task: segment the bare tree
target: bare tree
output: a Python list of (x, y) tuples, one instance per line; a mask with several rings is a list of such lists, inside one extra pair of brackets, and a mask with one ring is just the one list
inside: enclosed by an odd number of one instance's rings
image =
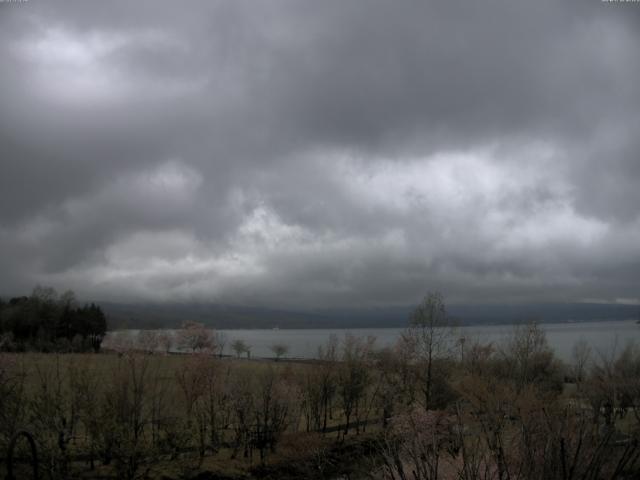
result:
[(553, 352), (548, 344), (544, 330), (535, 322), (530, 322), (525, 325), (515, 327), (503, 353), (505, 365), (518, 389), (522, 389), (531, 383), (544, 384), (547, 388), (562, 389), (562, 380), (559, 365), (554, 356)]
[(289, 346), (285, 344), (281, 343), (275, 343), (277, 344), (273, 344), (270, 348), (276, 357), (276, 361), (280, 360), (280, 358), (287, 354), (289, 350)]
[(36, 363), (37, 381), (35, 391), (29, 406), (30, 414), (33, 418), (33, 426), (39, 433), (39, 444), (42, 450), (44, 461), (51, 476), (65, 478), (70, 476), (69, 468), (70, 464), (70, 450), (71, 442), (74, 438), (79, 421), (76, 392), (71, 389), (68, 380), (73, 377), (73, 373), (64, 371), (64, 359), (56, 355), (53, 362)]
[(464, 370), (469, 374), (477, 376), (483, 376), (490, 372), (490, 361), (496, 352), (495, 346), (491, 343), (484, 344), (476, 340), (469, 345), (467, 345), (463, 365)]
[(0, 353), (0, 447), (4, 453), (11, 438), (17, 431), (24, 419), (26, 402), (25, 401), (25, 377), (24, 366), (19, 366), (14, 356), (8, 354)]
[(176, 373), (176, 378), (184, 399), (186, 423), (185, 427), (188, 432), (195, 431), (195, 435), (190, 435), (198, 440), (197, 449), (200, 458), (204, 457), (208, 442), (211, 449), (215, 448), (217, 429), (217, 399), (218, 383), (217, 379), (218, 365), (218, 360), (211, 356), (199, 354), (191, 356)]
[(242, 448), (244, 458), (249, 457), (251, 448), (251, 431), (254, 414), (255, 403), (253, 393), (253, 386), (254, 380), (248, 372), (243, 371), (236, 371), (230, 384), (229, 393), (229, 399), (233, 415), (231, 424), (234, 436), (231, 458), (234, 459)]
[(298, 395), (292, 391), (293, 386), (284, 379), (279, 377), (278, 372), (270, 367), (258, 380), (255, 395), (254, 423), (252, 434), (253, 445), (258, 448), (261, 461), (264, 462), (267, 451), (275, 451), (276, 445), (287, 426), (289, 416), (293, 407), (292, 399), (295, 399)]
[(337, 378), (335, 368), (335, 364), (337, 360), (337, 351), (339, 343), (338, 337), (332, 334), (329, 338), (325, 346), (318, 347), (318, 357), (321, 362), (319, 366), (319, 376), (318, 380), (320, 384), (321, 391), (322, 413), (322, 431), (326, 432), (328, 420), (332, 418), (333, 402), (337, 389)]
[(572, 346), (572, 358), (573, 362), (572, 369), (573, 377), (577, 385), (581, 384), (585, 377), (587, 366), (591, 356), (591, 348), (583, 337)]
[(437, 292), (429, 292), (414, 311), (410, 319), (410, 325), (405, 334), (405, 339), (408, 347), (412, 349), (417, 365), (416, 373), (423, 394), (425, 410), (431, 408), (434, 373), (434, 360), (449, 353), (450, 345), (450, 339), (452, 334), (451, 325), (442, 295)]
[(640, 456), (638, 441), (614, 442), (614, 428), (595, 428), (590, 412), (581, 404), (569, 403), (557, 393), (548, 391), (536, 383), (530, 383), (519, 389), (515, 381), (494, 376), (477, 377), (467, 376), (458, 387), (464, 400), (457, 405), (456, 449), (461, 455), (458, 477), (465, 480), (556, 479), (561, 480), (606, 478), (610, 479), (627, 478), (622, 472), (634, 472)]
[(310, 365), (309, 367), (301, 371), (298, 380), (300, 388), (302, 408), (305, 420), (306, 428), (306, 432), (315, 431), (319, 431), (322, 427), (322, 417), (323, 403), (321, 374), (321, 370), (320, 366), (314, 365)]
[(214, 342), (219, 356), (222, 357), (224, 353), (225, 346), (227, 345), (228, 339), (226, 333), (220, 331), (216, 331), (214, 334)]
[[(369, 362), (371, 357), (375, 337), (370, 337), (363, 339), (347, 334), (344, 338), (341, 361), (337, 373), (338, 394), (341, 401), (341, 405), (345, 419), (344, 435), (348, 434), (351, 424), (352, 416), (358, 418), (366, 395), (366, 390), (369, 386), (371, 381), (371, 371)], [(359, 423), (356, 427), (359, 433)]]
[(144, 436), (145, 429), (150, 421), (149, 397), (147, 389), (149, 377), (149, 357), (135, 354), (126, 354), (120, 358), (111, 372), (111, 377), (105, 381), (101, 415), (104, 420), (101, 428), (102, 438), (101, 448), (106, 464), (114, 460), (117, 474), (119, 478), (131, 479), (136, 478), (142, 465), (151, 462), (148, 446)]
[(446, 446), (452, 442), (451, 426), (453, 423), (452, 418), (440, 411), (419, 409), (393, 419), (391, 427), (385, 431), (380, 446), (380, 450), (382, 461), (382, 478), (389, 480), (436, 480), (441, 477), (440, 472), (442, 457), (447, 454)]
[(614, 369), (618, 402), (618, 412), (622, 418), (630, 409), (634, 414), (637, 422), (640, 422), (640, 348), (635, 342), (631, 341), (626, 346), (616, 360), (614, 364)]
[(250, 352), (251, 348), (248, 344), (246, 344), (244, 340), (240, 339), (237, 339), (232, 342), (231, 347), (232, 349), (236, 354), (239, 359), (242, 354), (246, 353), (248, 358), (250, 356)]
[(77, 400), (76, 404), (77, 408), (79, 421), (83, 428), (84, 441), (88, 448), (90, 467), (92, 471), (95, 467), (95, 461), (99, 449), (100, 441), (101, 429), (103, 425), (99, 414), (100, 408), (100, 400), (102, 395), (101, 382), (101, 378), (95, 374), (95, 359), (89, 362), (85, 361), (71, 366), (71, 370), (76, 370), (70, 376), (69, 374), (71, 387)]

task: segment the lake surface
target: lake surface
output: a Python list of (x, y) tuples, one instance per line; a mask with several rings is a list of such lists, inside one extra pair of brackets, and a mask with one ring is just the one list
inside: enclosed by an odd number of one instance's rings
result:
[[(378, 347), (391, 346), (405, 329), (399, 328), (361, 328), (359, 329), (290, 329), (218, 330), (226, 335), (225, 354), (233, 354), (230, 345), (235, 340), (240, 339), (251, 346), (251, 357), (274, 357), (270, 347), (277, 343), (285, 344), (290, 348), (287, 357), (306, 358), (313, 358), (317, 355), (318, 347), (326, 344), (332, 334), (341, 339), (348, 333), (359, 337), (374, 336)], [(545, 331), (549, 345), (555, 350), (557, 357), (570, 362), (574, 344), (582, 338), (590, 345), (594, 353), (606, 355), (619, 351), (631, 341), (640, 344), (640, 325), (631, 320), (623, 321), (588, 322), (540, 324), (541, 328)], [(469, 344), (475, 340), (485, 343), (491, 342), (498, 346), (503, 345), (515, 329), (513, 325), (458, 326), (453, 333), (457, 337), (465, 336)], [(137, 331), (130, 331), (134, 336)]]

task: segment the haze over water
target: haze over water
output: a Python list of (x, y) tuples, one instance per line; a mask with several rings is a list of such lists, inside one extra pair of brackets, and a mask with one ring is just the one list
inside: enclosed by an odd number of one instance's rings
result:
[[(251, 346), (251, 357), (256, 358), (265, 358), (274, 357), (270, 347), (277, 343), (289, 346), (288, 358), (316, 358), (319, 347), (326, 344), (333, 334), (341, 340), (347, 333), (360, 337), (375, 336), (377, 348), (393, 345), (405, 329), (401, 328), (358, 328), (352, 329), (261, 329), (218, 330), (226, 335), (226, 341), (223, 353), (227, 355), (234, 354), (230, 346), (234, 340), (240, 339)], [(560, 359), (570, 363), (574, 344), (578, 341), (584, 339), (592, 349), (592, 354), (596, 356), (603, 355), (607, 356), (614, 352), (618, 352), (630, 342), (640, 343), (640, 326), (633, 319), (624, 321), (612, 321), (539, 324), (546, 334), (549, 345)], [(453, 332), (453, 340), (465, 336), (468, 345), (477, 340), (483, 344), (493, 343), (498, 349), (507, 341), (514, 330), (514, 325), (475, 325), (456, 327)], [(134, 336), (138, 330), (129, 330)]]
[[(317, 354), (318, 347), (325, 344), (332, 334), (342, 338), (348, 333), (362, 337), (375, 336), (377, 347), (390, 346), (396, 341), (404, 330), (403, 328), (364, 328), (362, 329), (300, 329), (274, 330), (270, 329), (250, 330), (224, 330), (228, 338), (228, 346), (234, 339), (241, 339), (252, 346), (252, 357), (273, 357), (270, 346), (277, 342), (289, 345), (289, 357), (314, 358)], [(640, 326), (633, 321), (621, 321), (591, 322), (545, 324), (540, 325), (546, 333), (547, 339), (557, 356), (563, 360), (570, 361), (573, 345), (583, 338), (590, 346), (594, 355), (609, 355), (614, 349), (618, 351), (623, 348), (631, 341), (640, 342)], [(469, 344), (475, 340), (500, 346), (513, 334), (514, 325), (480, 325), (457, 327), (454, 331), (454, 338), (464, 336)], [(225, 353), (232, 353), (231, 349), (227, 346)]]

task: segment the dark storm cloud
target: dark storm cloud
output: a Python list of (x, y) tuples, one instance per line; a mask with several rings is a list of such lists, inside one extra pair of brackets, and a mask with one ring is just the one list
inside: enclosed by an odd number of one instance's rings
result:
[(193, 298), (259, 304), (328, 305), (391, 304), (415, 301), (425, 289), (439, 288), (455, 301), (638, 299), (640, 244), (638, 132), (640, 119), (636, 82), (640, 66), (636, 50), (640, 10), (632, 4), (592, 2), (314, 2), (54, 2), (0, 3), (0, 143), (2, 147), (0, 201), (1, 292), (14, 293), (38, 281), (102, 298)]

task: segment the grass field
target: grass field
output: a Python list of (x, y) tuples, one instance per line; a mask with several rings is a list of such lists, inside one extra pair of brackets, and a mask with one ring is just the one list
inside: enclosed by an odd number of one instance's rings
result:
[[(15, 410), (12, 425), (5, 425), (2, 445), (4, 458), (9, 435), (19, 429), (25, 429), (33, 433), (38, 445), (41, 462), (58, 470), (51, 475), (70, 475), (87, 478), (114, 478), (123, 474), (114, 464), (131, 462), (131, 455), (138, 464), (133, 472), (123, 472), (133, 478), (140, 475), (156, 478), (188, 478), (200, 471), (215, 472), (223, 478), (242, 478), (259, 464), (264, 473), (284, 466), (290, 470), (291, 458), (295, 456), (301, 468), (305, 468), (305, 461), (315, 465), (331, 452), (333, 469), (341, 463), (333, 448), (338, 440), (344, 442), (343, 428), (346, 418), (334, 404), (328, 417), (326, 434), (307, 432), (301, 385), (317, 365), (307, 362), (252, 360), (195, 355), (45, 354), (0, 354), (6, 385), (13, 385), (16, 404), (4, 406)], [(255, 440), (246, 438), (262, 420), (264, 425), (277, 429), (277, 444), (260, 447)], [(103, 459), (105, 447), (117, 442), (110, 462)], [(106, 441), (100, 431), (112, 429), (119, 433)], [(367, 438), (361, 435), (348, 443), (355, 445)], [(118, 453), (118, 448), (131, 451)]]

